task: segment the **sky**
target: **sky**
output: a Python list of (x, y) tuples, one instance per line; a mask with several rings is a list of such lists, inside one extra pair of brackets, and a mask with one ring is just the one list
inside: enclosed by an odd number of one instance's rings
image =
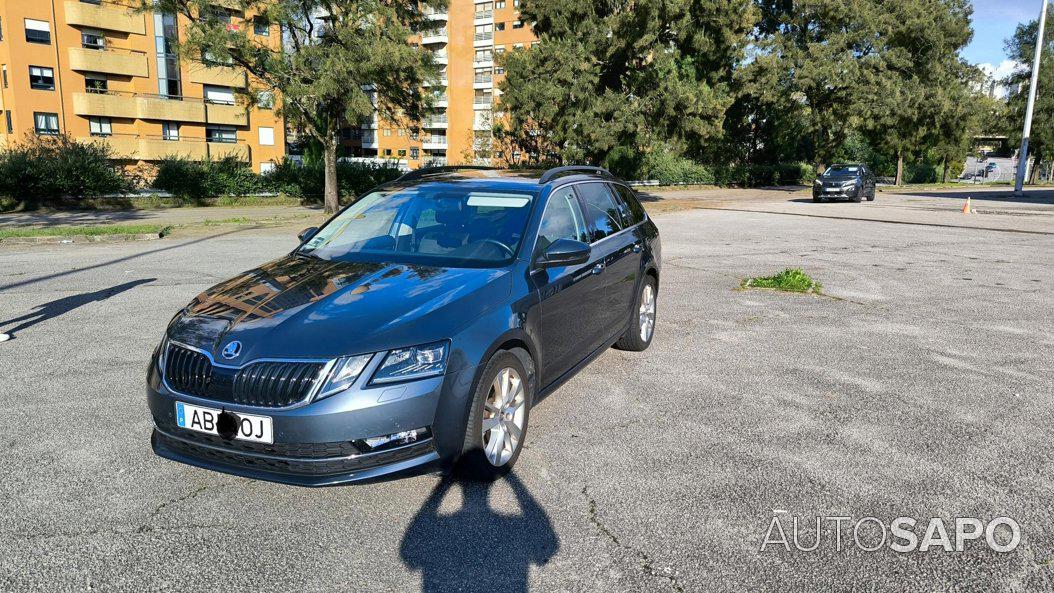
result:
[(962, 54), (970, 62), (976, 64), (989, 64), (996, 68), (1005, 60), (1004, 41), (1012, 35), (1017, 24), (1036, 19), (1040, 13), (1043, 0), (972, 0), (974, 10), (973, 15), (974, 38)]

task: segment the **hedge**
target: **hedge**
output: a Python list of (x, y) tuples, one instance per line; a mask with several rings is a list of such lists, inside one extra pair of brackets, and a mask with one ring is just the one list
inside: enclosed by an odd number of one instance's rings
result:
[(51, 137), (33, 137), (0, 153), (0, 194), (21, 203), (28, 208), (33, 208), (66, 196), (87, 197), (126, 192), (132, 190), (132, 184), (121, 175), (111, 161), (111, 152), (108, 146), (102, 143), (81, 143), (64, 136)]

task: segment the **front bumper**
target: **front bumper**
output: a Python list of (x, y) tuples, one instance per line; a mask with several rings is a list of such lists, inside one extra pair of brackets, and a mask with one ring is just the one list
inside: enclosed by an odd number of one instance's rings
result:
[[(371, 480), (397, 474), (422, 473), (439, 469), (457, 453), (446, 443), (463, 441), (463, 425), (445, 420), (451, 414), (438, 413), (443, 401), (461, 401), (475, 369), (471, 368), (446, 375), (399, 384), (378, 386), (356, 385), (344, 392), (322, 400), (293, 408), (250, 407), (208, 400), (174, 392), (153, 373), (147, 385), (147, 397), (154, 424), (151, 442), (154, 452), (164, 458), (203, 468), (252, 478), (305, 486), (324, 486)], [(242, 413), (269, 416), (272, 420), (274, 441), (271, 445), (238, 440), (225, 440), (217, 436), (181, 428), (176, 423), (176, 401)], [(376, 451), (363, 450), (355, 441), (419, 428), (429, 428), (432, 436), (400, 447)]]
[(812, 193), (814, 198), (844, 198), (848, 199), (856, 197), (860, 191), (859, 187), (855, 186), (832, 188), (822, 188), (814, 186)]

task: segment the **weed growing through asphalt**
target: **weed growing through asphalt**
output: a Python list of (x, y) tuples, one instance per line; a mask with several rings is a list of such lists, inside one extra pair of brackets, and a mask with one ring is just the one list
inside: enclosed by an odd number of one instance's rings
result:
[(820, 294), (822, 285), (813, 279), (799, 268), (785, 270), (773, 276), (744, 279), (740, 284), (740, 289), (758, 288), (801, 293)]

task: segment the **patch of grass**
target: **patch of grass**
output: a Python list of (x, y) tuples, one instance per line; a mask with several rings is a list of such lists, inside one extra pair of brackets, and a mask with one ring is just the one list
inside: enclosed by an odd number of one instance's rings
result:
[(773, 276), (744, 279), (741, 283), (740, 289), (756, 288), (769, 289), (791, 292), (819, 294), (822, 288), (821, 284), (810, 277), (800, 268), (787, 269)]
[(163, 236), (171, 230), (172, 226), (160, 225), (101, 225), (97, 226), (66, 226), (0, 229), (0, 240), (10, 238), (40, 237), (61, 236), (86, 236), (119, 235), (155, 234)]

